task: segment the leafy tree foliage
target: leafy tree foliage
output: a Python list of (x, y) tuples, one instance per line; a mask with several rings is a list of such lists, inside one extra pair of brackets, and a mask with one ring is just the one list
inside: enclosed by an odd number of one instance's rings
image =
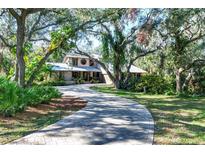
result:
[(167, 12), (167, 18), (163, 24), (162, 23), (162, 27), (159, 31), (162, 37), (166, 37), (167, 38), (166, 43), (167, 49), (169, 53), (170, 61), (175, 72), (176, 80), (176, 92), (181, 93), (183, 89), (183, 86), (186, 87), (185, 82), (189, 82), (185, 80), (183, 85), (183, 83), (182, 74), (183, 73), (190, 70), (194, 64), (198, 63), (198, 61), (204, 61), (204, 59), (203, 55), (201, 51), (198, 47), (200, 46), (201, 42), (205, 35), (204, 11), (204, 10), (205, 9), (168, 9)]
[[(205, 61), (204, 44), (205, 33), (204, 20), (205, 14), (204, 9), (0, 9), (0, 42), (7, 50), (0, 53), (1, 72), (5, 72), (9, 79), (11, 74), (21, 87), (32, 85), (35, 80), (40, 80), (45, 77), (46, 71), (45, 62), (49, 60), (52, 61), (61, 61), (64, 56), (67, 52), (73, 51), (89, 57), (99, 63), (105, 70), (113, 82), (116, 88), (129, 89), (132, 81), (132, 76), (130, 72), (131, 65), (136, 64), (152, 74), (161, 76), (164, 80), (172, 78), (176, 80), (175, 85), (171, 86), (176, 88), (177, 93), (185, 92), (194, 93), (195, 90), (198, 93), (203, 93), (203, 81)], [(92, 57), (92, 53), (100, 54), (101, 58)]]
[[(101, 60), (97, 60), (92, 58), (102, 65), (107, 72), (109, 76), (113, 82), (116, 88), (124, 88), (128, 87), (128, 82), (131, 77), (130, 70), (131, 66), (135, 61), (141, 57), (145, 56), (154, 52), (158, 50), (161, 46), (160, 42), (154, 42), (154, 41), (150, 43), (149, 40), (152, 36), (153, 32), (153, 28), (157, 26), (161, 19), (160, 12), (163, 10), (157, 9), (153, 9), (145, 11), (146, 10), (128, 9), (106, 9), (103, 13), (107, 12), (111, 13), (108, 19), (102, 23), (98, 24), (96, 30), (89, 32), (94, 35), (97, 35), (99, 40), (101, 41), (101, 46), (99, 50), (102, 56)], [(82, 54), (90, 56), (83, 51), (78, 49), (78, 53)], [(151, 44), (155, 43), (155, 47)]]

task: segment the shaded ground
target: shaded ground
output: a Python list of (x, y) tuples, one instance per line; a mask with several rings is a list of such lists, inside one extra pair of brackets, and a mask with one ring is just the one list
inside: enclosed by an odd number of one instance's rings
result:
[(85, 107), (87, 102), (83, 100), (76, 97), (70, 96), (64, 96), (64, 97), (56, 99), (52, 99), (50, 103), (48, 104), (41, 104), (35, 107), (28, 107), (24, 112), (20, 113), (19, 113), (14, 117), (7, 117), (7, 118), (0, 116), (0, 144), (4, 144), (33, 132), (38, 130), (44, 127), (54, 123), (59, 120), (63, 118), (64, 116), (69, 115), (78, 110), (84, 107)]
[(153, 133), (154, 125), (152, 117), (148, 110), (143, 106), (134, 101), (133, 101), (112, 95), (98, 93), (88, 87), (93, 86), (89, 84), (85, 84), (81, 85), (77, 85), (60, 87), (57, 88), (65, 95), (76, 96), (82, 98), (88, 102), (86, 107), (72, 115), (68, 116), (54, 124), (47, 127), (13, 142), (10, 144), (50, 144), (61, 145), (76, 144), (80, 145), (85, 144), (99, 145), (104, 144), (123, 144), (121, 145), (130, 144), (152, 144), (153, 138)]
[(108, 87), (103, 86), (99, 87), (93, 87), (92, 89), (102, 92), (112, 94), (123, 97), (135, 100), (141, 104), (145, 105), (151, 112), (155, 122), (154, 144), (205, 144), (205, 98), (200, 97), (196, 98), (180, 98), (175, 96), (155, 95), (147, 95), (140, 93), (132, 92), (121, 90), (117, 90), (110, 86)]

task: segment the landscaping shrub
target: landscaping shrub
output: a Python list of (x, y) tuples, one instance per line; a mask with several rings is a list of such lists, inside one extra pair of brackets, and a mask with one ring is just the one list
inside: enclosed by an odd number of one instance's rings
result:
[(53, 98), (56, 98), (61, 96), (61, 95), (58, 90), (53, 87), (47, 86), (34, 86), (34, 87), (26, 89), (25, 91), (27, 99), (28, 104), (31, 105), (35, 105), (48, 102), (50, 100)]
[(90, 83), (99, 83), (100, 81), (94, 78), (93, 77), (90, 81)]
[(42, 103), (48, 102), (50, 99), (60, 97), (61, 95), (58, 91), (58, 90), (52, 87), (48, 86), (35, 86), (30, 88), (26, 88), (24, 89), (20, 87), (14, 82), (10, 81), (3, 77), (0, 77), (0, 114), (4, 116), (12, 116), (16, 114), (18, 112), (22, 111), (29, 105), (36, 105)]
[(41, 85), (48, 86), (65, 86), (66, 84), (67, 83), (63, 80), (50, 80), (52, 81), (47, 81), (41, 82)]
[(81, 78), (76, 78), (75, 80), (76, 84), (81, 84), (85, 83), (85, 80), (84, 79), (80, 77)]
[(143, 75), (140, 79), (135, 85), (135, 90), (139, 92), (144, 92), (144, 88), (145, 88), (147, 93), (156, 94), (171, 94), (175, 93), (173, 91), (172, 81), (164, 78), (161, 76), (157, 75), (147, 74), (148, 75)]
[(8, 81), (8, 80), (2, 77), (0, 77), (0, 114), (1, 114), (5, 116), (11, 116), (15, 114), (17, 112), (24, 110), (25, 106), (27, 105), (22, 98), (21, 94), (23, 93), (23, 89), (19, 88), (15, 82)]

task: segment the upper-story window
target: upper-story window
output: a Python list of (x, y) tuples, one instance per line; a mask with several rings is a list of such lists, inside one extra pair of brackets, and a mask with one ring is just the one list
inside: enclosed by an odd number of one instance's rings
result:
[(92, 60), (90, 60), (90, 66), (94, 66), (94, 61)]
[(85, 61), (87, 60), (83, 58), (82, 60), (81, 58), (81, 64), (84, 65), (85, 65), (87, 61)]
[(72, 65), (74, 66), (78, 66), (78, 58), (72, 58)]

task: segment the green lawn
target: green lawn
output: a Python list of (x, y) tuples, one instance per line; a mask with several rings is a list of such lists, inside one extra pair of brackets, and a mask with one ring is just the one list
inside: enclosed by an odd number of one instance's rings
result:
[(152, 115), (155, 121), (155, 125), (154, 144), (205, 144), (205, 97), (195, 98), (180, 98), (176, 96), (154, 95), (150, 95), (122, 90), (117, 90), (110, 86), (100, 86), (96, 87), (91, 88), (100, 92), (115, 94), (115, 95), (135, 100), (141, 104), (145, 105)]

